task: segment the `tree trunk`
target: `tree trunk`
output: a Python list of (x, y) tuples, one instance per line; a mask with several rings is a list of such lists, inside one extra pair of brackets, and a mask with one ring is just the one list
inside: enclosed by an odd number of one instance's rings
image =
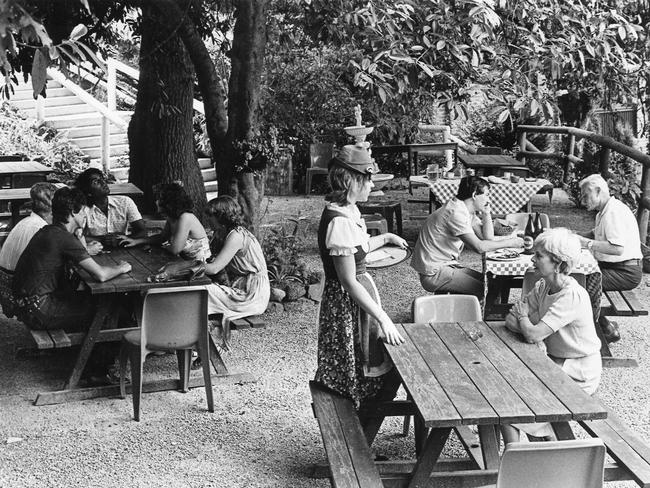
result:
[(139, 67), (140, 73), (135, 110), (128, 129), (131, 168), (128, 179), (144, 191), (144, 212), (155, 213), (153, 185), (180, 180), (194, 202), (197, 216), (201, 217), (206, 203), (205, 190), (195, 153), (193, 135), (193, 93), (194, 71), (188, 55), (178, 34), (166, 27), (153, 3), (144, 2), (142, 8), (141, 43)]
[[(155, 4), (162, 15), (166, 15), (166, 20), (170, 29), (178, 28), (178, 33), (189, 55), (196, 73), (199, 87), (203, 99), (206, 127), (212, 151), (213, 162), (219, 159), (223, 151), (223, 147), (228, 126), (228, 120), (225, 105), (225, 92), (222, 82), (217, 75), (214, 65), (204, 42), (191, 19), (183, 9), (183, 5), (179, 5), (176, 0), (158, 0)], [(185, 19), (182, 23), (178, 26), (179, 19)]]
[(241, 144), (254, 139), (258, 132), (258, 117), (261, 79), (267, 35), (266, 30), (266, 14), (268, 0), (239, 0), (236, 4), (235, 23), (231, 53), (231, 73), (229, 83), (228, 114), (228, 129), (222, 158), (216, 162), (220, 193), (227, 193), (237, 197), (247, 216), (251, 227), (254, 231), (258, 225), (260, 203), (263, 195), (264, 167), (251, 167), (244, 160), (242, 151), (237, 149)]

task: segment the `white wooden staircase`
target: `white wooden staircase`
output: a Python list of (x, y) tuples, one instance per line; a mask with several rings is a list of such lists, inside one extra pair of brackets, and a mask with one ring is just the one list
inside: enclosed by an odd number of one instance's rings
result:
[[(50, 73), (59, 79), (55, 80), (50, 76), (47, 83), (47, 98), (34, 101), (31, 83), (17, 85), (15, 93), (11, 98), (10, 103), (25, 113), (29, 118), (40, 119), (47, 125), (61, 132), (85, 154), (89, 157), (93, 166), (102, 167), (102, 124), (109, 128), (110, 135), (107, 140), (108, 150), (110, 155), (107, 159), (107, 165), (117, 181), (128, 181), (128, 145), (127, 128), (132, 112), (118, 111), (112, 112), (111, 118), (116, 119), (119, 124), (106, 119), (106, 108), (102, 106), (104, 115), (97, 110), (100, 103), (80, 87), (58, 73)], [(217, 196), (216, 172), (209, 158), (200, 158), (199, 162), (208, 200)]]

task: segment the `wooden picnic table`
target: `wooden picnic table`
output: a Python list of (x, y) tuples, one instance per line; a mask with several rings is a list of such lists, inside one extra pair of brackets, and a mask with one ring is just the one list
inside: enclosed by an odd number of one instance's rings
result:
[(459, 154), (458, 158), (467, 168), (471, 168), (477, 170), (483, 170), (483, 175), (487, 176), (495, 174), (502, 168), (510, 169), (513, 167), (526, 168), (526, 165), (511, 156), (505, 155), (475, 154)]
[(37, 161), (0, 161), (0, 180), (2, 180), (2, 188), (10, 188), (29, 187), (33, 184), (39, 181), (45, 181), (48, 174), (53, 171), (51, 168)]
[[(408, 486), (412, 488), (428, 486), (441, 452), (452, 429), (477, 424), (480, 442), (480, 452), (467, 448), (473, 458), (475, 469), (443, 474), (475, 482), (488, 475), (494, 482), (499, 464), (499, 425), (514, 423), (551, 422), (559, 438), (566, 439), (573, 436), (568, 422), (607, 418), (607, 411), (598, 401), (588, 395), (534, 344), (526, 344), (521, 338), (507, 330), (503, 322), (457, 322), (459, 323), (395, 324), (407, 342), (399, 346), (385, 345), (406, 389), (416, 406), (420, 437), (418, 455)], [(431, 429), (425, 438), (426, 429)]]
[[(19, 211), (22, 204), (30, 200), (30, 188), (2, 188), (0, 191), (0, 202), (11, 202), (11, 224), (12, 228), (20, 219)], [(132, 197), (141, 197), (144, 193), (137, 186), (131, 183), (118, 183), (109, 185), (112, 195), (126, 195)], [(59, 188), (67, 186), (62, 183), (54, 183)], [(3, 165), (8, 163), (0, 163), (0, 167)]]
[[(182, 260), (155, 246), (146, 250), (140, 247), (116, 249), (94, 256), (95, 261), (102, 265), (112, 265), (122, 260), (132, 264), (132, 271), (102, 283), (94, 279), (91, 275), (81, 268), (76, 270), (83, 283), (96, 302), (96, 312), (88, 331), (82, 334), (81, 347), (71, 373), (64, 386), (63, 390), (39, 393), (34, 404), (43, 405), (106, 396), (114, 396), (119, 394), (119, 385), (84, 388), (78, 388), (79, 380), (96, 343), (121, 340), (121, 336), (135, 328), (117, 328), (120, 301), (124, 300), (127, 293), (140, 293), (153, 288), (202, 285), (210, 284), (211, 280), (206, 275), (192, 281), (148, 282), (147, 278), (168, 262)], [(245, 374), (230, 374), (211, 338), (211, 360), (218, 374), (217, 379), (245, 379)], [(159, 380), (143, 384), (143, 391), (157, 391), (178, 388), (179, 380)], [(190, 387), (204, 386), (202, 377), (190, 378)]]

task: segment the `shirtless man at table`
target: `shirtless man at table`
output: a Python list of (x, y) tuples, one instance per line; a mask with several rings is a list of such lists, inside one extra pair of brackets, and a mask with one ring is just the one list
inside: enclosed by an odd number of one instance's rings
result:
[(523, 240), (518, 237), (501, 240), (494, 240), (493, 224), (489, 204), (489, 183), (483, 179), (476, 176), (469, 176), (461, 179), (457, 195), (431, 214), (427, 219), (420, 232), (414, 251), (411, 265), (420, 275), (420, 281), (424, 289), (430, 292), (444, 292), (475, 295), (483, 299), (483, 273), (458, 265), (458, 259), (465, 244), (478, 253), (509, 247), (523, 247)]
[[(634, 289), (640, 284), (642, 277), (640, 236), (636, 219), (629, 207), (611, 195), (606, 181), (600, 174), (593, 174), (580, 181), (581, 202), (589, 211), (597, 211), (594, 230), (581, 234), (581, 245), (592, 252), (599, 265), (602, 275), (602, 291), (622, 291)], [(620, 339), (620, 333), (617, 326), (602, 316), (599, 321), (607, 342), (614, 342)]]

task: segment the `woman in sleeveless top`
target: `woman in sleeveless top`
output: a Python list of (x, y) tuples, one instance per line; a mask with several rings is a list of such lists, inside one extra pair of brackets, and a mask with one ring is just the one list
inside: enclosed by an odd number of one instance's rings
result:
[(225, 269), (230, 280), (230, 287), (215, 283), (208, 285), (210, 314), (218, 313), (223, 314), (223, 324), (227, 324), (234, 319), (263, 313), (268, 305), (270, 294), (270, 284), (265, 259), (260, 244), (254, 235), (244, 227), (244, 219), (242, 210), (238, 202), (230, 196), (221, 196), (209, 202), (207, 211), (210, 217), (210, 224), (217, 234), (226, 235), (223, 246), (211, 262), (206, 264), (206, 274), (215, 275)]
[(194, 205), (191, 199), (182, 186), (177, 183), (161, 185), (158, 197), (156, 201), (159, 212), (166, 216), (166, 225), (162, 232), (153, 236), (137, 238), (125, 238), (120, 242), (127, 247), (143, 244), (161, 245), (173, 254), (179, 255), (185, 259), (206, 261), (210, 256), (210, 245), (205, 229), (193, 212)]
[(355, 202), (366, 200), (373, 186), (371, 175), (378, 171), (366, 148), (348, 145), (330, 162), (329, 177), (332, 193), (327, 197), (328, 203), (322, 215), (318, 232), (319, 249), (325, 272), (325, 285), (319, 315), (318, 364), (315, 381), (328, 388), (352, 399), (357, 408), (366, 400), (375, 397), (381, 392), (385, 375), (392, 370), (392, 364), (383, 351), (382, 340), (394, 345), (400, 344), (404, 341), (390, 318), (382, 308), (374, 282), (365, 271), (365, 257), (368, 252), (388, 243), (403, 247), (408, 246), (403, 239), (393, 234), (384, 234), (370, 238)]

